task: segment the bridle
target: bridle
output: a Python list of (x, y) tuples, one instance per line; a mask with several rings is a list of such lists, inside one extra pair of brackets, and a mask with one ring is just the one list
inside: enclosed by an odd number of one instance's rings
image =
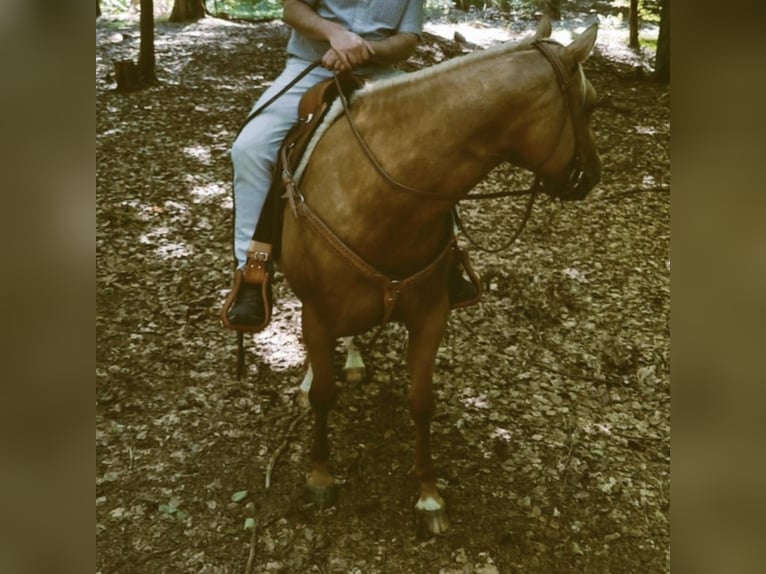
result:
[[(544, 190), (552, 196), (565, 200), (574, 200), (583, 199), (589, 190), (583, 187), (585, 183), (582, 178), (583, 174), (583, 158), (582, 151), (586, 148), (583, 140), (585, 136), (585, 120), (583, 116), (585, 95), (583, 94), (579, 101), (572, 96), (572, 87), (569, 79), (573, 76), (568, 74), (563, 64), (551, 45), (562, 46), (557, 42), (548, 38), (539, 38), (532, 43), (550, 63), (555, 73), (561, 90), (566, 100), (572, 126), (575, 143), (575, 154), (572, 161), (572, 166), (566, 186), (558, 189), (550, 190)], [(578, 72), (582, 70), (578, 64)]]

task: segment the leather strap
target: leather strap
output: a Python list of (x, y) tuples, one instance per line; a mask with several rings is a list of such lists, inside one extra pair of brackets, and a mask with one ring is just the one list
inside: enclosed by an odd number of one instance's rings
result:
[(451, 253), (455, 242), (454, 237), (447, 241), (441, 252), (426, 266), (420, 270), (402, 279), (396, 279), (389, 276), (380, 271), (366, 261), (342, 240), (332, 230), (310, 206), (302, 198), (297, 204), (297, 213), (348, 262), (368, 278), (381, 284), (383, 293), (383, 306), (384, 310), (381, 322), (381, 327), (385, 326), (390, 320), (397, 302), (401, 293), (427, 277), (436, 270)]
[(270, 99), (248, 115), (243, 123), (240, 127), (237, 133), (237, 138), (244, 128), (258, 115), (267, 108), (275, 101), (281, 97), (291, 88), (321, 63), (321, 60), (316, 60), (310, 64), (277, 93), (273, 96)]
[(248, 252), (246, 263), (243, 269), (243, 278), (246, 283), (262, 285), (268, 280), (267, 264), (271, 257), (271, 252), (272, 246), (267, 243), (251, 240)]
[(570, 81), (571, 74), (567, 72), (561, 60), (551, 46), (562, 46), (559, 43), (549, 38), (541, 38), (532, 43), (550, 63), (555, 73), (561, 90), (567, 103), (575, 141), (575, 167), (570, 175), (570, 185), (572, 189), (576, 187), (582, 174), (582, 160), (581, 151), (586, 148), (583, 143), (587, 136), (584, 132), (587, 123), (583, 115), (583, 107), (577, 105), (578, 103), (571, 93), (574, 86)]

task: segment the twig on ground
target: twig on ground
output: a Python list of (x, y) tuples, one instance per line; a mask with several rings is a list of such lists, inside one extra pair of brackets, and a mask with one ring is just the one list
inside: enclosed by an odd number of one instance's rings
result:
[(252, 527), (249, 554), (247, 563), (245, 571), (245, 574), (252, 574), (254, 566), (255, 558), (256, 537), (257, 529), (257, 523), (254, 523)]
[(289, 443), (289, 439), (298, 423), (306, 417), (310, 411), (310, 409), (306, 409), (297, 416), (294, 419), (288, 428), (284, 439), (274, 452), (267, 466), (265, 480), (265, 488), (268, 490), (271, 484), (271, 477), (278, 458), (287, 447)]
[[(255, 566), (255, 551), (258, 527), (258, 523), (254, 522), (252, 529), (248, 559), (244, 573), (245, 574), (252, 574)], [(261, 527), (261, 530), (264, 530), (274, 523), (278, 517), (273, 517), (265, 521)]]
[[(306, 417), (311, 410), (305, 409), (293, 419), (285, 434), (285, 438), (272, 455), (267, 466), (265, 480), (265, 489), (268, 491), (271, 485), (271, 479), (275, 465), (280, 455), (287, 447), (290, 438), (298, 424)], [(258, 526), (257, 522), (254, 522), (252, 528), (249, 553), (247, 564), (245, 570), (245, 574), (252, 574), (255, 563), (255, 558), (256, 538)]]

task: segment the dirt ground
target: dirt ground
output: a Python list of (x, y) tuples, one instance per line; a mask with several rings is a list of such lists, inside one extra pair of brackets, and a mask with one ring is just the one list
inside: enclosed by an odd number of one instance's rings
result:
[[(281, 67), (286, 30), (279, 22), (251, 25), (208, 18), (191, 26), (160, 24), (156, 36), (159, 85), (130, 95), (115, 92), (111, 61), (136, 57), (139, 38), (135, 21), (100, 19), (96, 36), (97, 174), (97, 268), (96, 571), (100, 573), (213, 573), (258, 572), (377, 573), (649, 573), (669, 571), (669, 308), (670, 88), (650, 82), (645, 75), (646, 56), (612, 46), (605, 32), (584, 70), (603, 100), (593, 122), (604, 165), (603, 181), (586, 201), (572, 205), (540, 200), (525, 233), (509, 250), (493, 255), (470, 251), (488, 291), (479, 305), (453, 314), (435, 368), (437, 415), (433, 425), (434, 459), (453, 527), (444, 537), (419, 538), (412, 522), (417, 489), (412, 472), (414, 430), (408, 414), (403, 329), (393, 324), (366, 354), (367, 376), (362, 383), (344, 384), (331, 423), (333, 473), (343, 482), (337, 506), (318, 513), (303, 495), (311, 422), (296, 400), (304, 359), (299, 330), (299, 303), (278, 275), (276, 317), (269, 328), (249, 341), (246, 380), (235, 379), (235, 337), (220, 327), (217, 316), (231, 274), (231, 211), (229, 146), (251, 103)], [(523, 205), (502, 200), (463, 205), (469, 232), (488, 245), (498, 245), (517, 225)], [(412, 70), (476, 48), (428, 37), (409, 66)], [(482, 192), (529, 183), (529, 175), (501, 166), (480, 186)], [(459, 25), (515, 37), (517, 30), (467, 20)]]

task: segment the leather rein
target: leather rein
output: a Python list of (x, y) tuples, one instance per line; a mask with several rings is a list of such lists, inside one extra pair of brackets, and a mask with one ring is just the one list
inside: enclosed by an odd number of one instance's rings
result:
[[(538, 175), (536, 175), (532, 185), (525, 189), (486, 193), (467, 194), (459, 201), (493, 199), (529, 195), (522, 221), (517, 229), (503, 246), (491, 249), (481, 246), (471, 236), (464, 225), (456, 208), (453, 212), (456, 223), (471, 244), (480, 251), (494, 253), (506, 250), (516, 241), (525, 228), (531, 214), (536, 197), (541, 190), (545, 191)], [(336, 73), (334, 77), (347, 121), (357, 141), (378, 173), (394, 188), (412, 195), (439, 201), (454, 201), (450, 197), (414, 188), (399, 181), (389, 174), (377, 159), (353, 121), (350, 113), (348, 101), (341, 87)], [(549, 38), (538, 38), (532, 44), (548, 61), (552, 66), (560, 88), (565, 98), (570, 115), (573, 120), (576, 115), (575, 103), (570, 95), (569, 76), (563, 64), (551, 45), (561, 46), (561, 44)], [(576, 151), (574, 161), (575, 165), (569, 179), (569, 185), (573, 188), (579, 180), (582, 174), (579, 150), (581, 143), (575, 129)]]

